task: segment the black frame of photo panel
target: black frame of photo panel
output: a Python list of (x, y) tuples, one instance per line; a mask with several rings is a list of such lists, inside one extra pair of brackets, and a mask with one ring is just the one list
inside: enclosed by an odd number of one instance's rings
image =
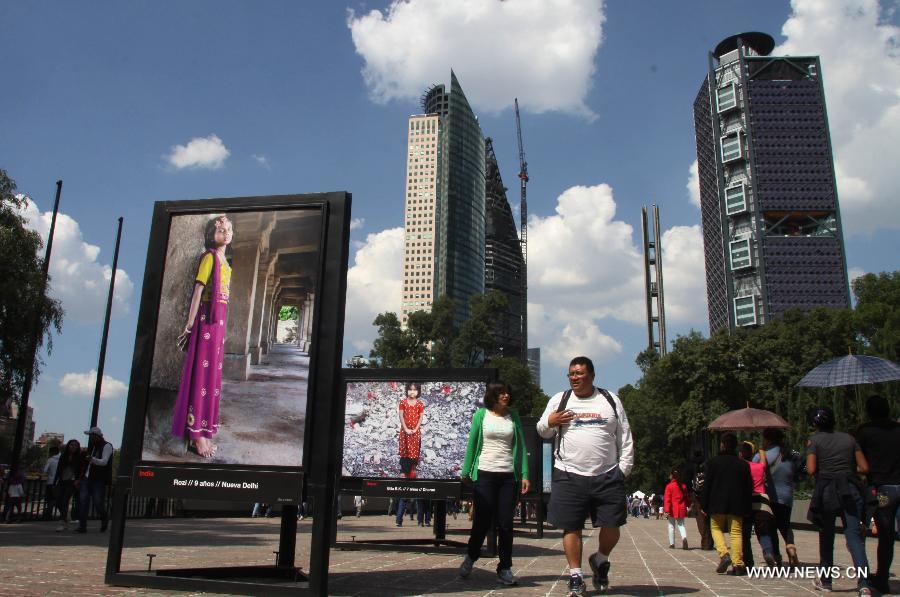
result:
[[(155, 202), (151, 226), (125, 418), (121, 455), (114, 492), (105, 580), (107, 584), (171, 589), (253, 593), (257, 592), (294, 594), (301, 590), (324, 595), (327, 585), (327, 576), (330, 508), (322, 508), (334, 493), (335, 478), (328, 466), (335, 458), (326, 452), (335, 448), (329, 431), (344, 414), (334, 403), (341, 362), (349, 246), (351, 194), (344, 192), (323, 193), (207, 199)], [(321, 215), (317, 261), (305, 419), (300, 466), (237, 464), (142, 462), (150, 385), (170, 227), (173, 216), (251, 212), (316, 211)], [(274, 566), (242, 566), (237, 561), (233, 567), (121, 571), (125, 529), (125, 508), (129, 494), (136, 490), (144, 495), (209, 499), (246, 503), (256, 501), (283, 504), (278, 561)], [(313, 497), (319, 515), (314, 518), (310, 567), (306, 574), (295, 566), (297, 505), (307, 493)]]
[[(341, 412), (340, 417), (335, 417), (341, 429), (335, 429), (335, 437), (339, 444), (334, 452), (336, 459), (332, 466), (340, 478), (339, 491), (343, 493), (358, 493), (369, 496), (416, 498), (427, 496), (437, 500), (434, 514), (433, 537), (406, 539), (386, 539), (367, 542), (373, 546), (423, 545), (459, 547), (463, 545), (446, 539), (446, 498), (458, 498), (465, 492), (459, 476), (436, 479), (409, 479), (396, 476), (375, 477), (371, 476), (342, 476), (346, 406), (348, 384), (360, 382), (374, 382), (378, 383), (395, 382), (401, 383), (408, 382), (433, 383), (438, 382), (481, 382), (486, 384), (498, 380), (498, 370), (493, 368), (464, 369), (442, 368), (393, 369), (363, 368), (342, 370), (338, 401)], [(467, 426), (464, 435), (463, 442), (467, 441), (469, 430)], [(481, 407), (483, 396), (478, 396), (477, 407)], [(359, 540), (354, 543), (357, 548), (363, 546)], [(335, 541), (332, 545), (341, 545)]]

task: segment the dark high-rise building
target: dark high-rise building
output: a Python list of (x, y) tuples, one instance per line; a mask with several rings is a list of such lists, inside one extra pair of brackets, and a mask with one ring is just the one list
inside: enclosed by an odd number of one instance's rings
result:
[(401, 319), (404, 324), (410, 312), (429, 309), (436, 297), (448, 295), (457, 302), (456, 323), (460, 324), (468, 318), (470, 296), (484, 293), (485, 225), (485, 187), (484, 140), (480, 126), (453, 71), (449, 94), (442, 84), (433, 86), (422, 97), (423, 114), (409, 118), (403, 288)]
[(491, 139), (487, 137), (485, 144), (485, 245), (484, 280), (485, 291), (496, 290), (503, 294), (508, 302), (507, 310), (495, 321), (496, 354), (519, 359), (525, 365), (526, 354), (522, 329), (524, 282), (522, 278), (523, 270), (523, 257), (517, 230), (498, 166)]
[(710, 332), (742, 326), (765, 324), (790, 309), (808, 310), (816, 307), (849, 308), (849, 290), (832, 152), (819, 59), (815, 56), (770, 56), (775, 41), (764, 33), (746, 33), (726, 38), (709, 55), (709, 70), (694, 103), (694, 112), (707, 287)]

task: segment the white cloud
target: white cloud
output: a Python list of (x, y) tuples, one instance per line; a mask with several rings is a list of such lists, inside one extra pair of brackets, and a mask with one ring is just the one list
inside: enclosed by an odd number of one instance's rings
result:
[(821, 58), (831, 136), (834, 150), (843, 224), (849, 234), (882, 229), (900, 228), (900, 213), (896, 208), (900, 176), (895, 165), (900, 163), (900, 28), (890, 22), (889, 14), (895, 7), (880, 7), (878, 0), (792, 0), (792, 13), (781, 30), (788, 40), (774, 50), (773, 55), (817, 55)]
[[(50, 262), (50, 295), (62, 302), (67, 317), (83, 323), (103, 321), (112, 269), (110, 265), (98, 262), (100, 247), (85, 242), (78, 222), (64, 213), (58, 213)], [(121, 269), (117, 269), (112, 312), (113, 317), (125, 315), (129, 312), (129, 303), (134, 287), (127, 273)], [(34, 202), (28, 199), (22, 213), (28, 227), (36, 231), (46, 244), (53, 212), (40, 212)], [(114, 228), (110, 219), (110, 234)], [(38, 251), (43, 258), (44, 248)]]
[(186, 145), (174, 145), (166, 159), (168, 163), (177, 169), (205, 169), (216, 170), (222, 168), (230, 153), (220, 138), (216, 134), (212, 134), (204, 138), (199, 137), (191, 139)]
[[(605, 184), (587, 187), (581, 186), (569, 188), (559, 196), (555, 215), (546, 217), (532, 216), (529, 220), (529, 345), (542, 347), (542, 357), (563, 367), (575, 353), (585, 354), (599, 362), (610, 359), (622, 351), (622, 344), (605, 331), (614, 320), (644, 326), (646, 320), (643, 261), (640, 246), (641, 240), (630, 225), (615, 219), (616, 207), (612, 188)], [(698, 226), (673, 228), (663, 233), (663, 263), (667, 321), (674, 324), (703, 325), (706, 321), (702, 242)]]
[(702, 233), (699, 225), (692, 226), (676, 226), (663, 232), (662, 241), (663, 287), (664, 291), (665, 313), (667, 321), (694, 324), (701, 329), (705, 329), (708, 318), (705, 276), (705, 264)]
[(851, 267), (848, 271), (849, 280), (851, 284), (855, 279), (864, 275), (867, 273), (863, 268), (857, 267)]
[[(547, 361), (564, 368), (574, 354), (587, 354), (598, 363), (610, 360), (623, 351), (623, 345), (609, 329), (623, 322), (629, 326), (645, 326), (644, 271), (639, 239), (629, 224), (616, 219), (616, 204), (611, 186), (601, 184), (594, 186), (578, 186), (567, 189), (557, 199), (556, 214), (545, 217), (532, 215), (529, 221), (529, 345), (542, 347), (542, 356)], [(402, 282), (403, 228), (393, 228), (369, 235), (359, 246), (348, 274), (345, 344), (355, 351), (367, 353), (376, 335), (372, 322), (376, 315), (386, 311), (399, 312)], [(662, 242), (667, 321), (676, 326), (703, 327), (707, 322), (702, 241), (699, 226), (680, 226), (664, 231)]]
[[(257, 164), (267, 170), (271, 170), (271, 166), (269, 160), (265, 155), (257, 154), (252, 154), (252, 159), (257, 162)], [(225, 156), (227, 158), (227, 152)]]
[(605, 20), (602, 0), (400, 0), (393, 0), (388, 8), (358, 15), (350, 10), (347, 23), (357, 52), (365, 61), (362, 73), (374, 101), (416, 100), (429, 84), (446, 81), (451, 67), (455, 70), (472, 105), (487, 112), (497, 112), (511, 106), (514, 98), (519, 97), (522, 108), (536, 112), (559, 111), (591, 118), (595, 115), (585, 102), (595, 68), (593, 61), (602, 40), (602, 27)]
[(404, 232), (402, 226), (370, 234), (356, 252), (354, 264), (348, 271), (348, 281), (346, 309), (345, 343), (351, 345), (355, 351), (362, 351), (366, 357), (378, 330), (371, 324), (377, 314), (387, 311), (399, 313), (401, 300), (403, 245)]
[[(59, 387), (63, 394), (74, 396), (94, 396), (97, 373), (96, 369), (93, 369), (86, 373), (66, 373), (59, 382)], [(114, 399), (123, 397), (127, 394), (128, 386), (124, 383), (108, 375), (104, 375), (101, 390), (101, 399)]]
[(700, 190), (698, 164), (698, 161), (695, 159), (689, 168), (689, 177), (686, 186), (691, 204), (700, 209)]
[(363, 229), (365, 222), (365, 218), (352, 218), (350, 225), (350, 230), (354, 230)]

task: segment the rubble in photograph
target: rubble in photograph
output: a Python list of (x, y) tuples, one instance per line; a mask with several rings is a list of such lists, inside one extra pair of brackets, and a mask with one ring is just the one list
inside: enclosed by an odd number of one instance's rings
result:
[[(389, 382), (355, 382), (347, 384), (342, 474), (346, 477), (371, 478), (402, 477), (399, 459), (399, 440), (400, 426), (399, 403), (403, 397), (404, 385), (402, 381)], [(420, 398), (425, 405), (421, 428), (421, 447), (417, 472), (417, 479), (457, 479), (464, 457), (472, 415), (481, 404), (485, 389), (484, 382), (422, 382)]]

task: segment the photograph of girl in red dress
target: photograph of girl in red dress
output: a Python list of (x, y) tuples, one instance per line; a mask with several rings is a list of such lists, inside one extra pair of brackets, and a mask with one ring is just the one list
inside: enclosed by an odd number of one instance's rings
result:
[(458, 479), (465, 452), (471, 418), (481, 401), (486, 385), (484, 381), (352, 381), (347, 383), (342, 473), (343, 477), (433, 480)]

